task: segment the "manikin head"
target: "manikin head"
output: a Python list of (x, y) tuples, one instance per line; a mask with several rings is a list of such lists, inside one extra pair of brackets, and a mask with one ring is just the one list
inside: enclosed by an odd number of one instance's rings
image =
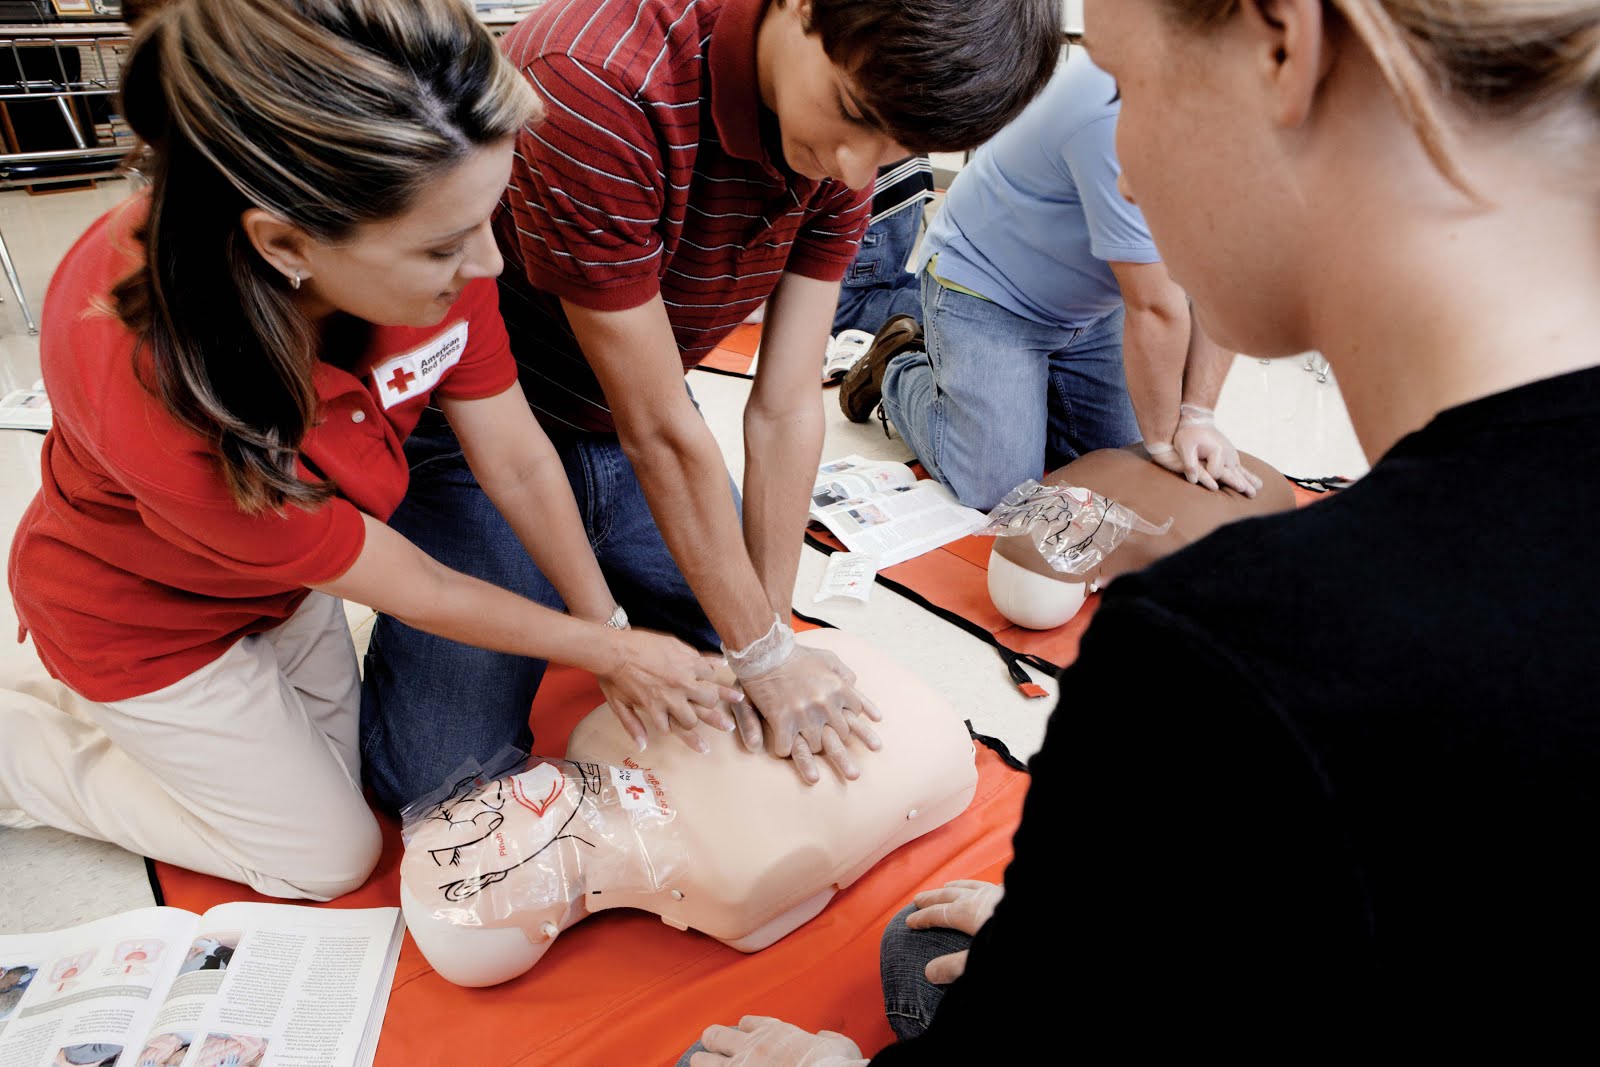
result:
[(447, 795), (407, 821), (407, 849), (400, 870), (410, 926), (437, 970), (455, 982), (447, 938), (427, 943), (427, 924), (410, 919), (425, 914), (450, 924), (504, 931), (505, 937), (475, 942), (475, 956), (504, 944), (510, 973), (483, 978), (481, 958), (473, 961), (473, 980), (458, 984), (493, 984), (536, 964), (558, 934), (589, 914), (585, 903), (594, 892), (650, 893), (664, 890), (684, 868), (684, 850), (659, 781), (650, 772), (569, 761), (538, 759), (518, 773), (485, 781), (478, 775), (464, 776)]
[(987, 572), (988, 592), (997, 610), (1015, 625), (1031, 629), (1051, 629), (1068, 621), (1080, 610), (1089, 592), (1122, 574), (1138, 570), (1235, 520), (1292, 509), (1295, 497), (1283, 476), (1254, 456), (1240, 455), (1244, 466), (1264, 482), (1254, 499), (1227, 489), (1209, 491), (1151, 463), (1141, 447), (1097, 451), (1083, 456), (1045, 477), (1044, 485), (1080, 486), (1132, 510), (1145, 521), (1158, 527), (1171, 520), (1170, 528), (1159, 534), (1136, 528), (1094, 567), (1080, 574), (1063, 573), (1051, 568), (1029, 536), (996, 537)]

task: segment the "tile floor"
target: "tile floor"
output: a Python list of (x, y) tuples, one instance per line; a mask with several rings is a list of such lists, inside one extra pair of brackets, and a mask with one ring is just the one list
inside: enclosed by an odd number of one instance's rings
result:
[[(1053, 700), (1028, 700), (1018, 695), (991, 649), (880, 587), (866, 604), (843, 601), (813, 603), (824, 557), (808, 549), (802, 561), (793, 604), (802, 611), (856, 631), (926, 676), (984, 733), (1003, 738), (1020, 757), (1036, 751)], [(1238, 445), (1292, 475), (1357, 477), (1366, 469), (1334, 381), (1319, 382), (1300, 359), (1264, 363), (1241, 357), (1232, 371), (1219, 406), (1219, 422)], [(114, 847), (46, 829), (0, 832), (0, 933), (55, 929), (152, 902), (142, 859)], [(127, 192), (124, 183), (108, 182), (96, 189), (33, 197), (21, 192), (0, 193), (0, 224), (36, 318), (51, 271), (84, 226)], [(0, 526), (6, 545), (21, 513), (39, 485), (38, 460), (41, 437), (22, 431), (0, 431)], [(736, 477), (742, 475), (742, 438), (739, 418), (748, 383), (740, 379), (695, 372), (690, 382)], [(38, 338), (27, 336), (14, 294), (0, 282), (0, 391), (30, 385), (38, 376)], [(831, 393), (823, 399), (828, 423), (824, 457), (854, 454), (905, 460), (911, 453), (898, 438), (886, 438), (876, 423), (857, 425), (844, 420)], [(348, 613), (358, 645), (363, 647), (373, 618), (369, 609), (350, 604)], [(0, 634), (15, 632), (9, 596), (0, 592)]]

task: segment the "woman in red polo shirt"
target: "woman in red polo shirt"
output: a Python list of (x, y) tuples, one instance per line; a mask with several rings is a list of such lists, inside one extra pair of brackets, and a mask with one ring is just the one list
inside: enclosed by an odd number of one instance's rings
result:
[[(591, 669), (641, 745), (645, 720), (686, 737), (699, 718), (731, 729), (707, 661), (671, 637), (628, 630), (590, 550), (562, 467), (519, 390), (492, 280), (502, 266), (488, 222), (508, 178), (514, 132), (537, 117), (538, 102), (460, 0), (258, 0), (248, 5), (172, 0), (140, 30), (124, 79), (125, 113), (144, 143), (151, 187), (100, 218), (64, 258), (46, 299), (40, 357), (56, 420), (43, 448), (43, 486), (16, 532), (9, 573), (19, 619), (54, 682), (23, 669), (0, 699), (0, 824), (45, 823), (286, 897), (332, 898), (362, 884), (378, 855), (378, 830), (358, 786), (358, 675), (341, 596), (458, 641)], [(476, 476), (570, 609), (571, 617), (437, 564), (383, 524), (407, 488), (403, 441), (431, 399), (453, 423)], [(438, 729), (471, 731), (472, 707)]]

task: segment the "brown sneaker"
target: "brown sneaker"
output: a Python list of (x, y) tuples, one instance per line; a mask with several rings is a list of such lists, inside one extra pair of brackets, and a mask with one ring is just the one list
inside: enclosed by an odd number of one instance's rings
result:
[(842, 380), (839, 391), (840, 408), (851, 422), (865, 423), (882, 398), (882, 384), (889, 361), (903, 352), (919, 348), (923, 343), (923, 332), (919, 323), (909, 315), (898, 315), (886, 322), (877, 333), (870, 348), (850, 369)]

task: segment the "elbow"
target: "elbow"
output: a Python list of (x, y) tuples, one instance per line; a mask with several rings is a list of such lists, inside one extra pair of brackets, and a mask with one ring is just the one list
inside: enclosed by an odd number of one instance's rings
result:
[(626, 420), (619, 418), (617, 423), (618, 441), (624, 454), (641, 477), (648, 477), (651, 473), (665, 469), (689, 469), (708, 461), (720, 463), (720, 455), (708, 428), (696, 413), (691, 412), (683, 418), (650, 417)]
[(753, 393), (746, 405), (743, 420), (743, 431), (747, 452), (771, 448), (808, 450), (814, 447), (820, 450), (825, 428), (820, 390), (792, 392), (775, 396)]
[(378, 609), (409, 627), (429, 633), (437, 633), (440, 622), (440, 606), (452, 603), (447, 586), (455, 573), (425, 553), (419, 551), (422, 563), (419, 572), (396, 587), (402, 598)]
[(565, 482), (565, 471), (558, 456), (553, 451), (547, 455), (527, 455), (480, 472), (474, 468), (473, 475), (485, 493), (499, 508), (502, 501), (521, 491), (551, 484), (551, 479), (558, 478)]
[(1180, 291), (1147, 299), (1126, 301), (1127, 320), (1130, 326), (1140, 322), (1147, 323), (1162, 329), (1171, 329), (1188, 323), (1190, 315), (1189, 306), (1184, 293)]

